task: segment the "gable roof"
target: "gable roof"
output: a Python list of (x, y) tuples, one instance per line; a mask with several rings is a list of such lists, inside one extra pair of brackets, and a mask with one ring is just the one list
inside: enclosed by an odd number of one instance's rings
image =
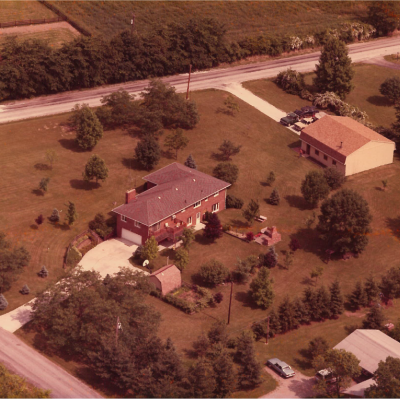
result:
[(306, 142), (320, 150), (326, 154), (339, 161), (345, 163), (347, 157), (365, 145), (370, 142), (389, 143), (395, 143), (360, 123), (349, 117), (332, 116), (327, 115), (303, 129), (300, 135), (300, 139)]
[(181, 286), (181, 273), (179, 269), (173, 264), (168, 265), (163, 267), (151, 274), (149, 278), (156, 278), (161, 284), (161, 290), (163, 294), (165, 294), (174, 289)]
[(140, 194), (134, 199), (128, 203), (115, 208), (113, 211), (148, 226), (150, 226), (172, 215), (217, 192), (230, 186), (230, 184), (201, 172), (177, 163), (173, 163), (143, 178), (157, 185)]
[(400, 343), (378, 330), (358, 329), (355, 331), (334, 347), (334, 349), (343, 349), (352, 353), (360, 360), (360, 366), (364, 369), (371, 373), (374, 373), (378, 367), (379, 361), (385, 361), (388, 356), (400, 358)]

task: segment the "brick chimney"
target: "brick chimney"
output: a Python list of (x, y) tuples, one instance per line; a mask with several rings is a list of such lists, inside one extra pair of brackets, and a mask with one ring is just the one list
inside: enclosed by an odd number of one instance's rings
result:
[(126, 191), (125, 202), (125, 204), (127, 204), (136, 198), (136, 191), (135, 189), (131, 189), (131, 190)]

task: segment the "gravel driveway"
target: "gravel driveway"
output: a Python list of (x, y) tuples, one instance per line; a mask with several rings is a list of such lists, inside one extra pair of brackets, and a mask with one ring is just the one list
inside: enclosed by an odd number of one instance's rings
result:
[(86, 253), (79, 263), (83, 268), (85, 270), (94, 270), (100, 273), (104, 278), (107, 274), (111, 275), (118, 272), (120, 267), (127, 267), (133, 270), (135, 270), (147, 273), (139, 269), (134, 267), (130, 264), (129, 259), (137, 248), (138, 246), (126, 240), (118, 238), (119, 239), (111, 239), (101, 243)]
[(273, 376), (273, 377), (278, 383), (278, 387), (273, 391), (267, 394), (260, 397), (261, 398), (309, 398), (314, 396), (312, 388), (315, 383), (314, 378), (306, 376), (295, 370), (296, 375), (292, 378), (285, 379), (276, 373), (270, 368), (266, 367), (266, 371)]

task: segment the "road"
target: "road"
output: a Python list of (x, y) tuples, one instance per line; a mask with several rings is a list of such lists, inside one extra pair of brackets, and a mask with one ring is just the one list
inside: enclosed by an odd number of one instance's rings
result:
[[(132, 94), (138, 95), (148, 84), (148, 79), (121, 84), (104, 86), (92, 89), (72, 91), (54, 95), (44, 96), (28, 100), (16, 101), (6, 105), (0, 105), (0, 124), (12, 121), (62, 113), (70, 111), (76, 103), (86, 103), (93, 107), (101, 105), (100, 101), (101, 97), (121, 88)], [(282, 70), (291, 67), (300, 72), (313, 71), (321, 53), (315, 52), (281, 59), (224, 68), (219, 68), (192, 73), (190, 91), (214, 88), (223, 90), (226, 85), (276, 76)], [(349, 54), (354, 62), (362, 62), (374, 59), (380, 59), (385, 55), (396, 53), (400, 50), (400, 37), (375, 40), (368, 42), (349, 45)], [(174, 86), (178, 92), (185, 92), (187, 88), (187, 73), (163, 78), (162, 80)]]
[(0, 329), (0, 362), (6, 366), (11, 371), (25, 378), (31, 383), (40, 388), (51, 390), (51, 398), (103, 398), (100, 395), (88, 386), (77, 379), (30, 347), (13, 334), (1, 328)]

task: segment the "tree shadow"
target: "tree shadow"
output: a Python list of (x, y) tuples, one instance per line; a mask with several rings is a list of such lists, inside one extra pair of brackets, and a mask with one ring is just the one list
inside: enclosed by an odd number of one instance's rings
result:
[(312, 363), (312, 357), (308, 349), (301, 349), (298, 351), (299, 355), (303, 358), (296, 358), (294, 359), (297, 365), (302, 369), (311, 369), (313, 368)]
[(95, 375), (92, 367), (80, 365), (76, 370), (77, 377), (88, 384), (89, 386), (101, 389), (108, 397), (112, 397), (116, 395), (118, 397), (124, 397), (124, 392), (108, 380), (104, 380)]
[(215, 242), (219, 240), (218, 239), (214, 240), (206, 237), (204, 234), (200, 233), (199, 233), (195, 235), (195, 239), (196, 243), (198, 243), (202, 245), (210, 245), (214, 243), (217, 243)]
[(230, 222), (231, 227), (232, 225), (232, 230), (236, 229), (234, 228), (243, 229), (251, 229), (252, 227), (253, 226), (249, 226), (247, 221), (245, 222), (241, 220), (235, 219), (231, 219)]
[(89, 190), (96, 189), (102, 186), (101, 185), (101, 184), (97, 182), (98, 183), (89, 181), (90, 182), (88, 182), (84, 180), (72, 179), (71, 181), (70, 179), (70, 184), (73, 189), (82, 190)]
[(34, 230), (38, 230), (39, 226), (38, 228), (38, 225), (34, 224), (32, 224), (31, 223), (30, 228)]
[(161, 150), (161, 156), (167, 159), (172, 159), (176, 160), (175, 154), (170, 150)]
[(315, 283), (309, 276), (305, 276), (305, 278), (304, 276), (300, 283), (304, 285), (310, 285), (314, 286), (315, 284)]
[(383, 191), (385, 190), (381, 187), (377, 187), (379, 186), (375, 187), (375, 190), (379, 191)]
[(51, 170), (52, 168), (48, 164), (42, 163), (38, 163), (34, 165), (34, 168), (38, 170), (43, 171)]
[(44, 196), (44, 192), (42, 190), (38, 189), (33, 189), (32, 192), (32, 194), (35, 194), (37, 196)]
[(294, 207), (297, 208), (302, 211), (307, 210), (314, 210), (315, 208), (306, 201), (302, 196), (298, 195), (286, 195), (284, 198), (288, 203), (290, 207)]
[(57, 229), (59, 229), (63, 231), (70, 230), (70, 229), (69, 225), (64, 222), (62, 223), (58, 222), (54, 223), (52, 221), (51, 225), (52, 225)]
[[(319, 237), (319, 233), (316, 229), (306, 228), (300, 228), (295, 235), (298, 239), (300, 243), (301, 248), (306, 252), (312, 253), (318, 256), (322, 261), (326, 262), (326, 252), (327, 246), (325, 242)], [(334, 260), (333, 256), (331, 259)]]
[(196, 351), (192, 349), (183, 349), (183, 351), (188, 358), (194, 360), (198, 359), (198, 355)]
[(385, 222), (387, 227), (392, 231), (393, 235), (399, 238), (400, 238), (400, 215), (399, 217), (393, 218), (387, 218)]
[(218, 107), (216, 111), (216, 114), (224, 114), (230, 116), (235, 116), (234, 112), (226, 108), (222, 107)]
[(59, 144), (60, 142), (61, 146), (68, 150), (78, 153), (83, 153), (87, 151), (80, 148), (75, 139), (59, 139)]
[(367, 98), (367, 101), (372, 104), (376, 106), (391, 107), (393, 106), (393, 103), (388, 99), (384, 96), (380, 96), (374, 95), (376, 96), (371, 96)]
[(212, 153), (210, 158), (216, 161), (221, 162), (227, 162), (230, 160), (227, 160), (225, 156), (221, 153), (218, 153), (214, 152)]
[(234, 296), (235, 300), (241, 302), (245, 308), (246, 307), (250, 308), (253, 310), (261, 308), (257, 306), (252, 299), (248, 291), (239, 291), (234, 294)]
[(142, 136), (142, 132), (140, 128), (136, 126), (134, 126), (127, 129), (127, 134), (132, 137), (135, 138), (140, 137)]

